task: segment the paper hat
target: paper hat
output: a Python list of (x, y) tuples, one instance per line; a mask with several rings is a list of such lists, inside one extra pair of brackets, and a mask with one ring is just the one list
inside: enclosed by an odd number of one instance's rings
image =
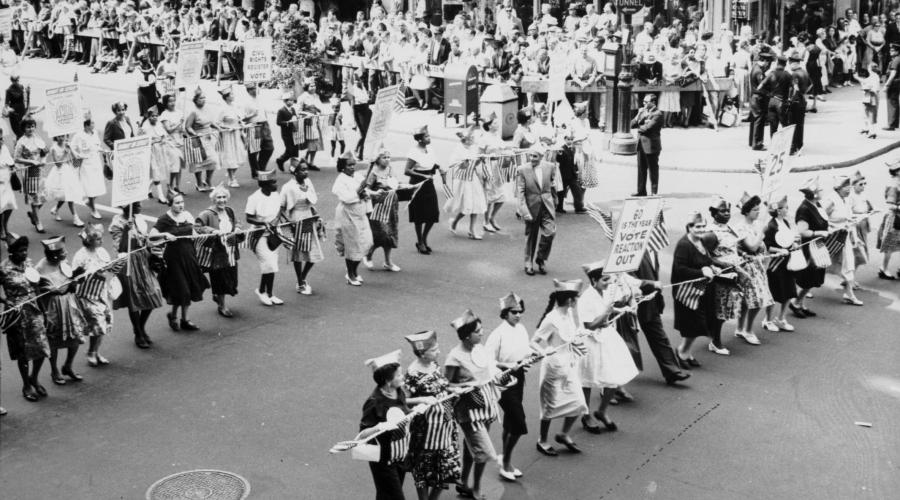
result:
[(739, 206), (744, 206), (752, 197), (750, 194), (745, 191), (744, 191), (742, 195), (739, 200)]
[(29, 240), (27, 236), (21, 235), (16, 234), (11, 232), (8, 232), (5, 239), (7, 243), (7, 251), (12, 252), (24, 247), (25, 249), (29, 244)]
[(201, 87), (198, 86), (195, 90), (194, 93), (194, 98), (204, 96), (204, 93)]
[(437, 344), (436, 332), (432, 330), (427, 330), (414, 334), (405, 336), (405, 338), (416, 352), (423, 352), (429, 350)]
[(531, 154), (537, 154), (535, 155), (543, 156), (545, 152), (545, 149), (542, 144), (538, 143), (534, 143), (528, 150), (528, 153)]
[(249, 90), (252, 89), (256, 89), (257, 87), (257, 83), (255, 82), (246, 82), (245, 85), (245, 89)]
[(271, 182), (276, 182), (276, 173), (274, 169), (272, 170), (264, 171), (260, 171), (257, 173), (258, 177), (257, 178), (258, 183)]
[(230, 84), (229, 85), (225, 85), (221, 87), (218, 89), (218, 93), (223, 97), (224, 97), (232, 93), (232, 88)]
[(852, 183), (855, 185), (866, 180), (865, 175), (864, 177), (858, 169), (854, 174), (852, 178)]
[(900, 171), (900, 162), (895, 162), (895, 163), (887, 165), (889, 172), (891, 176), (897, 175)]
[(281, 99), (284, 100), (292, 100), (294, 99), (294, 95), (292, 91), (286, 91), (282, 94)]
[(816, 176), (806, 180), (801, 186), (798, 190), (803, 191), (814, 192), (820, 190), (820, 182), (818, 176)]
[(851, 185), (851, 181), (849, 177), (844, 175), (838, 175), (834, 177), (833, 188), (837, 190), (844, 188)]
[(581, 290), (583, 281), (580, 279), (561, 281), (555, 279), (553, 280), (554, 286), (554, 292), (561, 293), (574, 293), (578, 294)]
[(65, 249), (65, 236), (57, 236), (47, 239), (40, 241), (44, 247), (45, 251), (60, 251)]
[(788, 198), (786, 194), (781, 197), (781, 198), (777, 199), (773, 199), (769, 201), (768, 205), (770, 209), (776, 209), (786, 207), (788, 204)]
[(384, 366), (394, 363), (400, 363), (401, 349), (396, 350), (378, 357), (369, 359), (364, 362), (364, 364), (374, 371)]
[(606, 260), (600, 260), (591, 263), (585, 264), (581, 266), (586, 275), (590, 276), (597, 273), (602, 272), (606, 264)]
[(686, 225), (695, 225), (704, 221), (705, 221), (704, 215), (699, 211), (693, 210), (688, 213), (686, 220)]
[(428, 132), (428, 127), (427, 125), (423, 125), (421, 126), (413, 129), (413, 135), (418, 135), (427, 134)]
[(712, 197), (710, 203), (709, 208), (720, 210), (729, 208), (731, 204), (721, 196), (716, 195)]
[(450, 325), (456, 330), (458, 330), (466, 325), (470, 324), (479, 320), (470, 309), (467, 309), (462, 316), (457, 318), (450, 322)]
[(506, 309), (511, 309), (515, 308), (524, 309), (524, 300), (513, 292), (510, 292), (509, 294), (499, 299), (500, 309), (502, 311)]
[(87, 224), (82, 230), (79, 234), (79, 236), (82, 240), (86, 240), (92, 237), (97, 237), (102, 236), (105, 227), (101, 224)]

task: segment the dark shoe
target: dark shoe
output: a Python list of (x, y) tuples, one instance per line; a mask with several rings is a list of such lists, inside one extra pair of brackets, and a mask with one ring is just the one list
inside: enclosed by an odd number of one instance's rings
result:
[(417, 251), (421, 254), (427, 255), (428, 253), (427, 248), (423, 245), (419, 243), (416, 243), (416, 247)]
[(691, 377), (691, 373), (680, 372), (665, 381), (667, 385), (675, 385), (679, 382), (683, 381)]
[(540, 443), (536, 443), (536, 447), (539, 452), (547, 456), (558, 456), (558, 452), (551, 446), (544, 448)]
[(817, 314), (809, 309), (805, 307), (804, 307), (800, 309), (802, 310), (802, 312), (808, 317), (813, 317), (817, 316)]
[(466, 486), (461, 484), (457, 484), (456, 489), (458, 496), (464, 498), (475, 498), (474, 493), (472, 489)]
[(577, 446), (571, 439), (564, 439), (562, 435), (558, 435), (554, 438), (556, 442), (563, 445), (567, 448), (574, 453), (581, 453), (581, 450)]
[(199, 330), (199, 327), (190, 321), (191, 320), (182, 319), (180, 322), (180, 326), (182, 330), (189, 331), (194, 331)]
[(621, 402), (631, 403), (636, 399), (631, 394), (626, 391), (622, 389), (616, 389), (615, 394), (616, 398)]
[(34, 402), (38, 401), (39, 397), (33, 387), (29, 386), (23, 388), (22, 393), (24, 398), (30, 402)]
[(275, 162), (277, 167), (279, 171), (284, 172), (284, 161), (279, 158), (277, 158)]
[(172, 313), (167, 313), (166, 316), (168, 320), (168, 324), (170, 328), (174, 331), (179, 331), (179, 325), (174, 314)]
[(812, 108), (814, 109), (807, 110), (807, 113), (817, 113), (817, 109), (816, 108)]
[(69, 378), (70, 380), (78, 382), (85, 380), (81, 375), (75, 372), (69, 367), (64, 367), (61, 369), (61, 373)]
[(609, 432), (614, 432), (618, 429), (616, 424), (612, 421), (602, 415), (599, 411), (594, 411), (593, 415), (596, 420), (602, 423)]
[(141, 349), (146, 349), (150, 347), (144, 339), (143, 336), (138, 333), (136, 333), (134, 337), (134, 341), (136, 346)]
[(687, 359), (688, 366), (698, 368), (702, 366), (701, 365), (699, 361), (694, 358), (693, 356)]
[(583, 208), (578, 208), (580, 209), (576, 209), (575, 212), (577, 214), (586, 214), (587, 212), (587, 210)]
[(892, 131), (896, 130), (896, 127), (883, 127), (882, 130), (888, 131)]
[(685, 359), (681, 358), (676, 352), (676, 360), (680, 368), (684, 369), (689, 370), (691, 369), (691, 365), (689, 364), (688, 359)]
[(757, 145), (752, 147), (752, 150), (757, 151), (766, 151), (766, 150), (765, 146), (761, 145)]
[(222, 316), (227, 318), (231, 318), (234, 316), (232, 312), (226, 307), (219, 307), (218, 309), (218, 313)]
[(542, 275), (546, 275), (547, 273), (544, 267), (544, 262), (542, 261), (537, 261), (536, 259), (535, 263), (538, 265), (537, 273)]
[(66, 385), (66, 380), (61, 375), (57, 374), (51, 374), (51, 379), (54, 384), (59, 385)]
[(596, 425), (588, 425), (588, 419), (587, 415), (581, 417), (581, 422), (584, 429), (586, 431), (593, 434), (598, 434), (602, 433), (602, 429)]
[(631, 197), (645, 197), (648, 195), (645, 193), (638, 192), (637, 193), (633, 193), (632, 192)]
[(39, 397), (47, 397), (48, 393), (46, 389), (41, 384), (37, 383), (34, 383), (31, 385)]
[(567, 213), (565, 209), (563, 208), (557, 207), (555, 211), (556, 211), (556, 213), (564, 214)]
[(884, 272), (883, 270), (879, 270), (878, 273), (878, 277), (879, 279), (888, 280), (897, 280), (897, 278)]
[(146, 332), (142, 330), (141, 335), (145, 343), (149, 345), (152, 345), (153, 343), (152, 339), (148, 336)]
[(432, 248), (426, 244), (424, 246), (426, 252), (430, 255), (432, 252)]
[(805, 318), (808, 316), (804, 313), (803, 309), (797, 306), (791, 302), (789, 302), (788, 307), (795, 317), (800, 318)]

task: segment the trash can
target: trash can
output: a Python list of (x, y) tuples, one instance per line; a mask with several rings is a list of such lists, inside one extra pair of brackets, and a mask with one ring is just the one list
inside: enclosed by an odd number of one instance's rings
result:
[(446, 66), (444, 70), (444, 108), (445, 126), (447, 115), (462, 115), (466, 121), (469, 114), (478, 111), (478, 73), (475, 66), (463, 64), (452, 64)]
[(516, 93), (509, 85), (501, 84), (493, 84), (486, 88), (480, 99), (480, 116), (486, 118), (494, 113), (500, 122), (500, 135), (503, 140), (511, 138), (517, 126), (518, 97)]

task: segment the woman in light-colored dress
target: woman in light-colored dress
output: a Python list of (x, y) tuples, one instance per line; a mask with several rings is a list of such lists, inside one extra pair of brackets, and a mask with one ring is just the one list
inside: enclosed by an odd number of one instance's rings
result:
[(842, 298), (843, 303), (856, 306), (862, 306), (863, 302), (857, 298), (854, 291), (855, 273), (856, 269), (854, 251), (856, 243), (855, 220), (850, 205), (849, 195), (852, 189), (851, 180), (846, 176), (840, 175), (835, 178), (834, 188), (835, 194), (824, 204), (828, 219), (830, 232), (842, 229), (847, 230), (845, 242), (841, 252), (832, 256), (832, 264), (828, 270), (840, 276), (843, 280), (841, 284), (844, 291)]
[(168, 175), (168, 157), (165, 149), (164, 142), (168, 136), (164, 126), (159, 120), (159, 114), (155, 106), (148, 108), (144, 119), (140, 125), (138, 130), (137, 135), (145, 135), (151, 137), (150, 180), (152, 184), (156, 189), (156, 193), (159, 203), (167, 204), (167, 194), (162, 185), (162, 181), (167, 179)]
[(218, 150), (219, 137), (217, 121), (213, 111), (206, 107), (206, 97), (198, 86), (193, 98), (195, 108), (188, 113), (185, 119), (184, 129), (192, 146), (199, 153), (199, 157), (188, 160), (190, 170), (195, 174), (197, 191), (204, 192), (212, 191), (211, 181), (213, 172), (220, 168), (220, 160)]
[[(675, 116), (681, 111), (680, 102), (680, 92), (677, 90), (668, 90), (660, 92), (659, 103), (659, 109), (663, 114), (663, 125), (666, 127), (671, 127)], [(682, 74), (679, 52), (673, 51), (665, 61), (664, 59), (663, 70), (663, 76), (666, 81), (667, 88), (674, 86), (677, 79)]]
[(73, 224), (77, 227), (83, 227), (84, 223), (79, 217), (74, 207), (74, 203), (83, 201), (84, 195), (79, 178), (72, 163), (74, 159), (72, 152), (68, 144), (67, 136), (56, 136), (47, 157), (47, 161), (50, 165), (45, 181), (48, 199), (57, 203), (50, 211), (57, 221), (62, 220), (59, 210), (66, 203), (73, 218)]
[[(869, 250), (868, 241), (871, 230), (871, 225), (868, 217), (872, 214), (874, 208), (865, 193), (867, 183), (866, 179), (859, 170), (852, 177), (852, 190), (848, 198), (852, 215), (857, 220), (856, 227), (856, 242), (857, 246), (854, 252), (855, 260), (855, 264), (857, 268), (867, 263), (869, 259)], [(854, 288), (859, 288), (859, 284), (854, 282)]]
[[(488, 175), (485, 181), (484, 189), (487, 208), (484, 215), (484, 222), (483, 227), (485, 231), (492, 232), (500, 231), (501, 227), (496, 224), (495, 219), (503, 203), (507, 201), (507, 187), (511, 181), (509, 174), (514, 174), (515, 168), (512, 156), (488, 158)], [(477, 140), (478, 146), (484, 153), (492, 155), (499, 155), (507, 146), (498, 133), (500, 123), (495, 115), (482, 124), (483, 131)]]
[(180, 187), (181, 172), (184, 167), (183, 147), (184, 143), (184, 113), (175, 109), (176, 101), (173, 95), (167, 95), (162, 98), (163, 110), (159, 118), (169, 136), (163, 143), (166, 152), (169, 175), (168, 195), (170, 196), (176, 192), (181, 192)]
[(12, 213), (18, 206), (15, 198), (15, 194), (11, 184), (11, 180), (15, 166), (15, 163), (6, 145), (2, 140), (2, 132), (0, 132), (0, 239), (5, 239), (8, 232), (8, 223)]
[(238, 168), (249, 168), (249, 160), (241, 124), (243, 119), (242, 113), (235, 104), (234, 95), (230, 86), (219, 91), (223, 98), (225, 103), (219, 116), (218, 125), (220, 129), (221, 151), (221, 164), (227, 171), (229, 187), (240, 187), (234, 175)]
[(398, 225), (399, 219), (399, 199), (396, 191), (400, 186), (398, 180), (393, 177), (390, 164), (391, 156), (388, 151), (382, 150), (368, 174), (366, 182), (367, 192), (372, 202), (373, 209), (369, 216), (369, 221), (373, 236), (373, 245), (364, 261), (364, 265), (369, 269), (374, 269), (372, 258), (376, 249), (381, 248), (384, 254), (384, 260), (383, 269), (397, 273), (402, 269), (394, 263), (391, 257), (393, 249), (397, 248), (399, 237)]
[(373, 238), (366, 211), (366, 205), (365, 201), (368, 196), (365, 185), (366, 177), (354, 176), (356, 164), (356, 159), (349, 152), (343, 157), (346, 161), (343, 168), (336, 178), (331, 191), (338, 197), (338, 203), (335, 209), (335, 244), (338, 254), (345, 259), (347, 273), (344, 278), (350, 286), (361, 286), (363, 281), (358, 274), (358, 266), (368, 253), (373, 243)]
[(298, 160), (292, 159), (290, 168), (293, 178), (282, 186), (280, 194), (282, 211), (286, 214), (289, 221), (297, 223), (294, 232), (294, 247), (291, 253), (291, 258), (297, 279), (296, 291), (304, 295), (312, 295), (312, 290), (307, 278), (314, 264), (324, 260), (324, 253), (322, 247), (324, 227), (315, 207), (318, 201), (317, 193), (311, 181), (308, 177), (308, 166), (304, 159)]
[(710, 327), (711, 331), (710, 342), (708, 350), (720, 355), (730, 355), (730, 351), (722, 345), (721, 332), (723, 324), (735, 317), (742, 291), (739, 285), (742, 281), (746, 282), (746, 272), (741, 265), (742, 259), (738, 252), (739, 236), (729, 224), (731, 217), (731, 204), (719, 196), (713, 198), (709, 208), (713, 223), (708, 226), (709, 230), (708, 239), (704, 238), (704, 243), (709, 251), (714, 264), (723, 269), (732, 268), (738, 275), (737, 280), (733, 283), (723, 280), (715, 281), (709, 285), (714, 289), (714, 298), (717, 321)]
[[(317, 92), (317, 87), (314, 80), (310, 80), (303, 88), (303, 92), (299, 97), (296, 104), (297, 114), (300, 119), (301, 123), (304, 123), (306, 140), (304, 144), (298, 145), (299, 149), (306, 149), (306, 160), (311, 170), (316, 170), (314, 160), (317, 152), (324, 149), (323, 145), (322, 130), (318, 116), (325, 113), (326, 109)], [(303, 120), (304, 116), (313, 116), (309, 120)]]
[(35, 133), (36, 123), (34, 119), (29, 116), (22, 120), (21, 124), (24, 134), (17, 140), (13, 156), (17, 166), (25, 168), (23, 184), (23, 193), (25, 200), (32, 208), (28, 213), (29, 218), (38, 233), (44, 233), (45, 231), (39, 219), (39, 211), (46, 200), (46, 195), (41, 171), (46, 162), (46, 157), (49, 151), (44, 141)]
[(564, 418), (562, 433), (556, 435), (556, 442), (565, 446), (575, 453), (578, 449), (568, 434), (577, 419), (588, 412), (582, 389), (578, 357), (585, 353), (584, 346), (577, 338), (580, 323), (576, 306), (576, 300), (581, 290), (582, 280), (562, 281), (554, 280), (554, 292), (550, 294), (548, 305), (532, 338), (532, 342), (545, 351), (557, 348), (560, 349), (542, 360), (540, 372), (540, 439), (536, 446), (540, 453), (551, 456), (558, 454), (548, 441), (548, 435), (551, 419)]
[(92, 118), (85, 118), (83, 130), (73, 135), (71, 147), (76, 162), (80, 162), (80, 166), (77, 170), (78, 175), (88, 206), (91, 210), (91, 217), (98, 219), (102, 218), (95, 205), (96, 198), (106, 193), (106, 187), (100, 149), (101, 141), (94, 129), (94, 124)]
[(736, 335), (753, 345), (759, 345), (759, 340), (753, 332), (753, 323), (760, 310), (771, 306), (774, 301), (771, 293), (766, 270), (767, 261), (760, 260), (768, 251), (764, 242), (764, 229), (758, 222), (762, 206), (761, 200), (759, 196), (744, 193), (740, 201), (740, 210), (741, 216), (732, 226), (738, 237), (738, 247), (741, 254), (745, 259), (751, 259), (742, 266), (746, 273), (745, 278), (740, 279), (741, 292), (740, 309), (737, 321)]
[(83, 312), (86, 328), (85, 334), (89, 339), (89, 347), (87, 355), (87, 362), (91, 367), (110, 363), (99, 351), (103, 338), (112, 332), (113, 317), (112, 313), (111, 280), (119, 281), (113, 276), (107, 276), (108, 272), (96, 272), (110, 263), (111, 259), (109, 254), (103, 246), (103, 226), (99, 224), (87, 226), (79, 235), (82, 239), (83, 247), (77, 251), (72, 261), (72, 267), (89, 274), (78, 286), (76, 293)]
[(476, 224), (478, 215), (484, 214), (487, 209), (486, 198), (484, 188), (488, 175), (484, 159), (479, 157), (479, 152), (474, 142), (473, 127), (466, 131), (457, 133), (461, 143), (453, 154), (449, 175), (451, 179), (450, 185), (453, 196), (445, 202), (444, 209), (454, 217), (450, 224), (450, 230), (455, 233), (457, 225), (465, 216), (469, 216), (469, 225), (468, 238), (475, 240), (481, 240), (482, 236), (476, 233)]

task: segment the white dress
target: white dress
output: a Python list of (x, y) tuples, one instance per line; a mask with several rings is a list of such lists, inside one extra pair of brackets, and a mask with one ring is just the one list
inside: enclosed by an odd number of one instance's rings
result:
[(83, 202), (84, 195), (79, 178), (71, 161), (72, 157), (67, 150), (62, 150), (55, 143), (50, 149), (47, 159), (49, 165), (45, 184), (48, 200), (52, 202)]
[(164, 127), (160, 121), (157, 121), (155, 125), (147, 121), (139, 128), (138, 135), (146, 135), (152, 137), (151, 146), (151, 180), (155, 182), (161, 182), (167, 179), (169, 171), (168, 158), (165, 147), (164, 142), (168, 137)]
[(444, 209), (452, 215), (460, 214), (465, 215), (484, 214), (487, 209), (486, 197), (484, 188), (488, 174), (484, 160), (476, 158), (478, 152), (473, 148), (468, 148), (461, 145), (454, 153), (451, 162), (454, 166), (450, 168), (449, 180), (453, 196), (445, 202)]
[[(245, 210), (246, 215), (254, 215), (263, 222), (268, 223), (272, 223), (277, 219), (281, 209), (281, 199), (278, 192), (274, 192), (267, 196), (263, 194), (261, 190), (258, 190), (248, 197)], [(263, 235), (255, 245), (254, 250), (259, 262), (261, 274), (275, 273), (279, 271), (278, 262), (278, 246), (272, 251), (268, 245), (268, 236)]]
[[(596, 388), (614, 388), (628, 383), (639, 373), (628, 348), (614, 324), (593, 331), (584, 341), (588, 353), (580, 359), (580, 370), (583, 387)], [(603, 297), (595, 288), (589, 287), (578, 299), (577, 306), (579, 318), (586, 323), (592, 322), (600, 315), (608, 311), (612, 301), (612, 297)]]
[(6, 145), (0, 143), (0, 212), (12, 210), (16, 210), (18, 207), (10, 181), (14, 166), (14, 162)]
[[(566, 347), (543, 359), (540, 370), (540, 419), (545, 420), (562, 417), (576, 417), (586, 414), (588, 410), (582, 390), (578, 357), (571, 347)], [(555, 307), (545, 317), (536, 331), (532, 340), (538, 342), (543, 347), (555, 347), (575, 339), (577, 329), (574, 316), (571, 310), (564, 315)]]
[(99, 136), (95, 133), (89, 134), (81, 130), (72, 137), (71, 148), (75, 157), (83, 160), (78, 171), (78, 176), (83, 190), (86, 197), (93, 198), (106, 194), (106, 188), (100, 149), (101, 142)]
[(236, 106), (227, 104), (223, 107), (219, 118), (219, 122), (222, 127), (227, 129), (220, 132), (221, 142), (220, 146), (221, 150), (220, 160), (223, 168), (234, 170), (243, 167), (249, 167), (248, 153), (244, 143), (242, 131), (238, 128), (242, 125), (242, 117)]

